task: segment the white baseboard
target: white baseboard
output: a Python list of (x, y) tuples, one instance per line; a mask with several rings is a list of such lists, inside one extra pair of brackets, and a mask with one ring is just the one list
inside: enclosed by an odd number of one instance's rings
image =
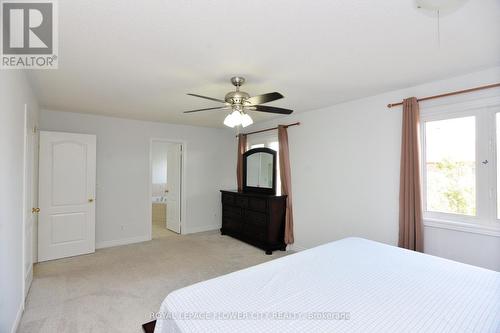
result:
[(23, 301), (20, 303), (19, 308), (17, 313), (16, 318), (14, 322), (10, 332), (12, 333), (16, 333), (19, 327), (20, 322), (24, 311), (24, 298)]
[(219, 225), (203, 225), (205, 226), (201, 226), (186, 228), (185, 232), (182, 232), (182, 234), (188, 234), (202, 232), (216, 230), (220, 229), (222, 227)]
[(148, 241), (151, 239), (147, 236), (141, 236), (137, 237), (125, 238), (122, 239), (112, 240), (97, 242), (96, 245), (96, 249), (99, 249), (111, 247), (124, 245), (142, 242)]
[(25, 301), (28, 294), (32, 283), (33, 277), (33, 263), (30, 267), (30, 268), (25, 277), (25, 286), (24, 295)]

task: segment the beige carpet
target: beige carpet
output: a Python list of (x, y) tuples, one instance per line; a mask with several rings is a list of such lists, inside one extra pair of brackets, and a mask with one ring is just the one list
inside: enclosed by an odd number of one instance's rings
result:
[(34, 279), (28, 297), (25, 311), (18, 332), (34, 333), (39, 332), (108, 332), (142, 332), (141, 324), (150, 320), (150, 313), (158, 310), (163, 299), (171, 291), (188, 285), (273, 259), (288, 253), (278, 251), (267, 257), (263, 251), (214, 231), (183, 236), (170, 232), (149, 242), (99, 250), (93, 254), (36, 264), (34, 270)]

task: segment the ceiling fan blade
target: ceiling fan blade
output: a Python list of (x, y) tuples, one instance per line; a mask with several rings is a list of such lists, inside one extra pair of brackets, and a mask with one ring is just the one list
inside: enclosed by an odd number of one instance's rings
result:
[(285, 114), (290, 114), (294, 111), (293, 110), (275, 107), (266, 106), (260, 105), (255, 105), (248, 108), (250, 110), (264, 112), (270, 113)]
[(271, 92), (273, 93), (269, 93), (256, 96), (247, 99), (247, 102), (249, 102), (253, 105), (262, 104), (266, 103), (280, 99), (284, 97), (283, 95), (277, 92)]
[(223, 109), (228, 109), (228, 107), (222, 106), (221, 107), (217, 107), (207, 108), (192, 110), (188, 111), (184, 111), (183, 113), (192, 113), (197, 112), (210, 110)]
[(223, 100), (209, 97), (196, 94), (188, 93), (186, 94), (188, 95), (201, 98), (210, 100), (222, 103), (227, 103)]

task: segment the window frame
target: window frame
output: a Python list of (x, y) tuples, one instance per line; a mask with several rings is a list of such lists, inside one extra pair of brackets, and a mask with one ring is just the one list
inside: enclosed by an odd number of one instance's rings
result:
[(271, 142), (276, 142), (278, 141), (278, 137), (277, 133), (273, 134), (267, 133), (263, 133), (261, 134), (255, 134), (251, 136), (247, 137), (247, 149), (249, 149), (254, 145), (259, 145), (263, 143), (264, 147), (268, 147)]
[[(497, 210), (497, 185), (496, 126), (496, 114), (500, 112), (500, 108), (498, 104), (492, 106), (490, 105), (468, 107), (459, 105), (439, 107), (421, 111), (420, 123), (421, 151), (421, 173), (422, 207), (424, 225), (470, 232), (500, 236), (500, 221)], [(471, 216), (460, 214), (427, 211), (426, 138), (426, 122), (466, 117), (475, 116), (475, 132), (476, 136), (475, 149), (476, 166), (475, 171), (476, 182), (475, 186), (476, 216)], [(488, 159), (488, 163), (485, 167), (481, 162)]]

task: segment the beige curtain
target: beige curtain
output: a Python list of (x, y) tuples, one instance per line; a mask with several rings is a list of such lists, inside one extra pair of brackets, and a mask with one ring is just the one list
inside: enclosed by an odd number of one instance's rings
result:
[(282, 192), (283, 195), (287, 195), (285, 229), (285, 238), (284, 240), (286, 244), (290, 244), (294, 243), (293, 224), (292, 194), (291, 181), (291, 172), (289, 156), (289, 149), (287, 129), (284, 125), (279, 125), (278, 128), (279, 150), (279, 159), (280, 173)]
[(244, 134), (239, 134), (238, 137), (238, 141), (237, 162), (237, 187), (240, 193), (243, 189), (243, 154), (244, 154), (246, 150), (247, 140), (247, 136)]
[(398, 246), (415, 251), (423, 252), (423, 237), (422, 216), (421, 193), (420, 183), (419, 132), (419, 107), (417, 99), (414, 97), (404, 99), (403, 106), (402, 135), (401, 154), (400, 177), (399, 218), (399, 239)]

